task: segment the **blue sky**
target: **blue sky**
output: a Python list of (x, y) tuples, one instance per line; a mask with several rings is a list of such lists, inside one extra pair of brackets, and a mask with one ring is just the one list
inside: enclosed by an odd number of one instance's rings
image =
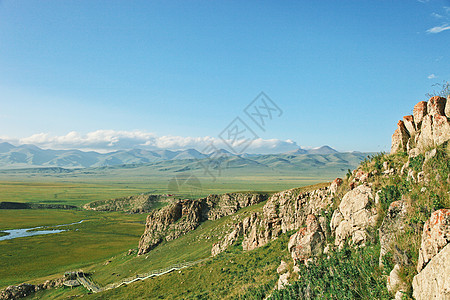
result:
[[(40, 1), (2, 0), (0, 7), (0, 139), (19, 143), (34, 143), (43, 147), (88, 149), (131, 147), (147, 142), (155, 147), (182, 148), (196, 146), (200, 151), (207, 141), (215, 140), (225, 127), (239, 115), (260, 137), (260, 146), (279, 151), (298, 146), (314, 147), (326, 144), (339, 150), (386, 151), (390, 149), (390, 138), (400, 117), (411, 113), (414, 105), (435, 88), (431, 85), (450, 79), (450, 1), (256, 1)], [(263, 90), (283, 111), (282, 115), (270, 121), (264, 132), (248, 119), (243, 110)]]

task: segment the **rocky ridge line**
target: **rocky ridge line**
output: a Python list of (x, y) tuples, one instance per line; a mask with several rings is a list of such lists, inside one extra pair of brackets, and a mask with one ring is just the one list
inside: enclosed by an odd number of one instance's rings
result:
[(146, 254), (164, 240), (169, 241), (177, 238), (184, 234), (197, 228), (201, 222), (208, 220), (216, 220), (222, 217), (233, 214), (242, 208), (259, 203), (267, 199), (267, 194), (261, 193), (229, 193), (221, 195), (210, 195), (207, 197), (194, 200), (179, 200), (159, 210), (151, 211), (146, 220), (146, 225), (144, 233), (140, 239), (138, 255)]

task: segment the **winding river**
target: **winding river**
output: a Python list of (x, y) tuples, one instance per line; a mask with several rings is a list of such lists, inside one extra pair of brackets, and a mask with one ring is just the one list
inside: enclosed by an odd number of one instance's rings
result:
[(86, 220), (81, 220), (81, 221), (68, 224), (64, 224), (52, 226), (41, 226), (37, 227), (20, 229), (4, 230), (0, 230), (0, 233), (3, 233), (7, 235), (0, 236), (0, 241), (13, 239), (22, 237), (26, 237), (38, 235), (41, 235), (57, 233), (67, 231), (67, 229), (57, 229), (37, 230), (40, 229), (51, 227), (52, 228), (65, 226), (69, 226), (82, 223), (82, 222)]

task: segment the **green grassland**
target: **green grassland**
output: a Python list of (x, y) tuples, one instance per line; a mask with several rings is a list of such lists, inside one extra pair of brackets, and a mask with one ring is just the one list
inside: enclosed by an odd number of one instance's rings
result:
[[(278, 191), (332, 180), (339, 176), (344, 176), (348, 169), (353, 169), (366, 157), (367, 153), (336, 153), (327, 155), (264, 155), (250, 160), (238, 157), (233, 157), (214, 166), (202, 167), (196, 160), (173, 160), (147, 164), (136, 164), (82, 169), (36, 168), (9, 170), (0, 170), (0, 201), (58, 204), (81, 205), (92, 201), (116, 198), (143, 193), (162, 194), (166, 193), (179, 195), (181, 197), (197, 198), (211, 194), (219, 194), (244, 190), (267, 191)], [(174, 187), (169, 184), (176, 178), (191, 177), (196, 179), (196, 185), (182, 182)], [(203, 163), (209, 163), (206, 159)]]
[(75, 182), (29, 181), (25, 178), (21, 178), (21, 181), (0, 181), (0, 202), (20, 202), (31, 203), (54, 204), (66, 204), (80, 206), (91, 201), (114, 198), (140, 193), (146, 191), (145, 186), (129, 186), (118, 183), (89, 183), (87, 180), (83, 182)]
[(35, 210), (0, 210), (0, 228), (26, 228), (35, 226), (65, 224), (86, 219), (83, 223), (59, 228), (69, 230), (64, 232), (53, 234), (19, 238), (10, 240), (0, 241), (0, 288), (13, 284), (24, 282), (35, 283), (41, 283), (47, 279), (59, 277), (66, 271), (86, 267), (94, 263), (102, 262), (107, 258), (127, 250), (136, 246), (144, 227), (145, 215), (129, 215), (121, 213), (105, 213), (85, 211)]

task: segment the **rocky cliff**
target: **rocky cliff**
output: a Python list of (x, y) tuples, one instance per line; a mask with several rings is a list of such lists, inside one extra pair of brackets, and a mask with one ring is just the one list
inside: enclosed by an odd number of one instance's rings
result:
[(318, 221), (326, 229), (326, 218), (320, 215), (327, 212), (327, 208), (331, 205), (334, 194), (341, 181), (339, 178), (331, 184), (324, 184), (320, 188), (301, 191), (298, 189), (293, 189), (274, 194), (268, 200), (261, 213), (255, 213), (234, 225), (234, 230), (227, 235), (224, 239), (213, 245), (212, 251), (212, 255), (216, 255), (223, 251), (241, 237), (243, 238), (242, 244), (243, 250), (251, 250), (264, 245), (281, 234), (293, 230), (297, 230), (304, 225), (309, 215), (314, 215), (319, 216)]
[(391, 154), (401, 151), (405, 151), (409, 154), (416, 155), (428, 149), (442, 144), (446, 141), (450, 139), (450, 97), (445, 98), (437, 96), (430, 98), (428, 102), (422, 101), (415, 105), (413, 111), (413, 115), (404, 116), (403, 119), (398, 122), (397, 127), (392, 137)]
[(138, 254), (141, 255), (146, 253), (151, 250), (164, 240), (169, 241), (175, 239), (188, 232), (195, 229), (202, 222), (209, 220), (215, 220), (232, 214), (236, 212), (241, 208), (256, 204), (266, 200), (268, 196), (264, 193), (229, 193), (221, 195), (210, 195), (207, 197), (194, 200), (178, 200), (171, 204), (161, 209), (153, 211), (147, 216), (145, 231), (140, 240)]

